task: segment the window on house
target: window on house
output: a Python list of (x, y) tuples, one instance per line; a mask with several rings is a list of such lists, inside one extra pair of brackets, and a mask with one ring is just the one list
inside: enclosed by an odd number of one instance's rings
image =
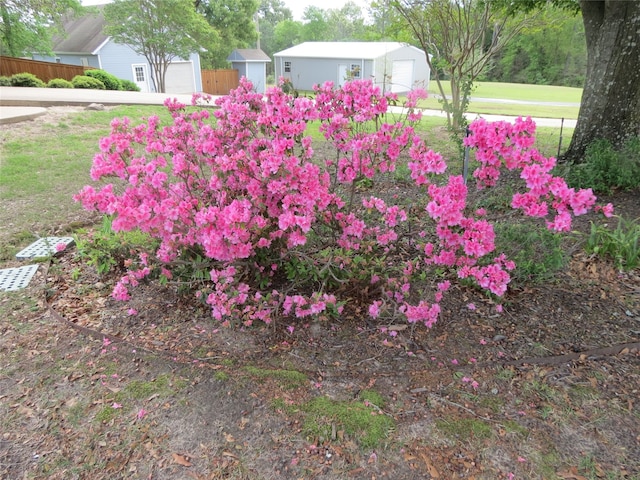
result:
[(87, 58), (85, 57), (81, 57), (81, 62), (82, 66), (87, 67), (89, 66), (89, 63)]
[(136, 66), (135, 69), (136, 82), (144, 82), (145, 80), (144, 71), (144, 67), (140, 66)]
[(291, 71), (291, 62), (289, 61), (285, 61), (284, 64), (284, 72), (286, 73), (290, 73)]
[(351, 78), (353, 78), (357, 79), (361, 78), (361, 70), (360, 65), (355, 64), (351, 64), (350, 69)]

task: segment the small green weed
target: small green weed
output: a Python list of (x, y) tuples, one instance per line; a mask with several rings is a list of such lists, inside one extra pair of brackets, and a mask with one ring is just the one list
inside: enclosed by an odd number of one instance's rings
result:
[(126, 260), (131, 257), (131, 252), (151, 248), (153, 241), (147, 234), (137, 230), (126, 232), (115, 232), (112, 228), (112, 217), (105, 216), (99, 229), (92, 233), (80, 232), (75, 239), (80, 256), (88, 259), (88, 263), (96, 268), (98, 274), (104, 275), (114, 269), (124, 269)]
[(640, 137), (633, 137), (627, 141), (621, 149), (615, 149), (607, 140), (598, 140), (592, 143), (586, 150), (584, 162), (570, 166), (566, 176), (568, 184), (573, 187), (590, 188), (595, 192), (609, 194), (614, 189), (631, 190), (640, 186)]
[(108, 423), (114, 419), (119, 413), (119, 409), (114, 408), (109, 405), (104, 407), (96, 414), (95, 419), (97, 422), (104, 423)]
[(254, 366), (248, 366), (243, 369), (250, 375), (262, 379), (270, 378), (276, 380), (283, 388), (290, 389), (298, 388), (308, 383), (308, 377), (303, 373), (293, 370), (262, 369)]
[(560, 236), (537, 224), (527, 223), (499, 223), (495, 225), (497, 250), (503, 252), (516, 263), (516, 270), (510, 273), (512, 277), (512, 284), (521, 284), (529, 282), (540, 282), (547, 281), (553, 278), (555, 274), (566, 266), (568, 259), (565, 251), (562, 247), (562, 240)]
[(616, 267), (626, 270), (632, 270), (640, 265), (640, 224), (638, 220), (626, 220), (622, 216), (618, 216), (618, 223), (615, 229), (611, 230), (604, 225), (597, 225), (591, 222), (591, 230), (587, 239), (586, 247), (586, 251), (603, 257), (610, 257), (614, 260)]
[(514, 192), (510, 185), (503, 186), (505, 187), (493, 189), (485, 189), (481, 194), (475, 205), (476, 208), (483, 208), (486, 210), (494, 212), (504, 212), (511, 211), (512, 209), (511, 205)]
[(500, 369), (496, 372), (495, 377), (498, 380), (505, 381), (509, 381), (513, 379), (515, 377), (515, 373), (514, 369), (510, 368), (498, 368)]
[(507, 420), (503, 422), (504, 429), (509, 433), (515, 434), (520, 437), (526, 438), (529, 434), (529, 429), (512, 420)]
[(592, 455), (584, 455), (579, 461), (578, 467), (581, 473), (585, 475), (589, 478), (595, 478), (599, 477), (597, 469), (597, 463), (595, 459)]
[(545, 453), (539, 452), (533, 452), (530, 458), (532, 464), (536, 465), (541, 475), (541, 478), (547, 479), (553, 479), (558, 478), (556, 473), (559, 468), (561, 463), (559, 454), (554, 448), (550, 451)]
[(282, 398), (275, 398), (270, 402), (272, 410), (283, 412), (289, 415), (295, 414), (300, 412), (300, 407), (294, 404), (288, 403)]
[(131, 380), (121, 391), (116, 394), (116, 401), (123, 402), (129, 399), (140, 400), (144, 400), (154, 395), (159, 395), (163, 396), (172, 394), (182, 389), (186, 386), (186, 382), (182, 379), (171, 379), (169, 375), (161, 375), (151, 381), (137, 380)]
[(526, 393), (534, 395), (540, 399), (553, 403), (557, 400), (558, 395), (554, 388), (543, 382), (536, 380), (534, 380), (525, 384), (523, 390)]
[(505, 402), (503, 398), (499, 395), (488, 395), (484, 396), (480, 396), (478, 399), (478, 404), (484, 408), (488, 408), (496, 414), (500, 413), (503, 410)]
[(553, 415), (554, 411), (553, 407), (549, 405), (545, 405), (541, 407), (539, 412), (540, 416), (543, 420), (547, 420)]
[(83, 402), (78, 402), (73, 405), (68, 409), (67, 416), (67, 421), (72, 425), (76, 427), (80, 425), (84, 418), (86, 414), (87, 409), (87, 405)]
[(303, 432), (309, 438), (321, 441), (342, 439), (345, 435), (357, 442), (361, 448), (366, 449), (374, 448), (387, 438), (395, 426), (394, 420), (380, 410), (384, 405), (382, 397), (378, 393), (371, 391), (362, 391), (358, 400), (352, 401), (340, 401), (332, 400), (326, 397), (317, 397), (300, 407), (306, 416), (303, 426)]

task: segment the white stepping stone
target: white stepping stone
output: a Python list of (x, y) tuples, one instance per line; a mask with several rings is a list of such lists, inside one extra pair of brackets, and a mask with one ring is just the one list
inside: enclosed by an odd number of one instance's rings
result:
[(58, 244), (64, 244), (66, 248), (74, 242), (73, 237), (45, 237), (38, 240), (16, 254), (16, 258), (22, 260), (35, 258), (48, 257), (56, 254)]
[(4, 292), (15, 291), (24, 288), (27, 286), (38, 269), (39, 265), (36, 264), (21, 267), (9, 268), (0, 270), (0, 291), (6, 291)]

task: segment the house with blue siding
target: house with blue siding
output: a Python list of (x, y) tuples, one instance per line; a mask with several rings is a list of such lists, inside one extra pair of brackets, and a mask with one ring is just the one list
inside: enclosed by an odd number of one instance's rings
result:
[(385, 92), (402, 93), (416, 88), (429, 89), (430, 71), (424, 51), (414, 46), (399, 42), (305, 42), (274, 54), (276, 78), (284, 78), (290, 81), (296, 90), (312, 90), (314, 85), (330, 81), (338, 86), (351, 79), (370, 79)]
[[(95, 11), (77, 19), (70, 19), (64, 23), (65, 36), (54, 40), (53, 48), (54, 56), (33, 55), (33, 59), (75, 65), (88, 66), (104, 70), (121, 79), (129, 80), (137, 84), (143, 92), (157, 92), (151, 73), (151, 66), (145, 57), (136, 53), (131, 47), (117, 43), (103, 33), (105, 22), (101, 7), (97, 7)], [(166, 93), (179, 94), (189, 94), (202, 91), (201, 67), (199, 53), (193, 52), (188, 59), (174, 59), (168, 66), (165, 85)]]

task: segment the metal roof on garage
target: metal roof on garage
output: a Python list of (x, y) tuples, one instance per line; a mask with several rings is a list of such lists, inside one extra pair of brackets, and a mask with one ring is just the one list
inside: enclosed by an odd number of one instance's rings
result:
[(320, 58), (343, 58), (373, 59), (381, 57), (392, 51), (408, 47), (420, 50), (406, 43), (396, 42), (305, 42), (274, 54), (274, 56), (293, 57)]

